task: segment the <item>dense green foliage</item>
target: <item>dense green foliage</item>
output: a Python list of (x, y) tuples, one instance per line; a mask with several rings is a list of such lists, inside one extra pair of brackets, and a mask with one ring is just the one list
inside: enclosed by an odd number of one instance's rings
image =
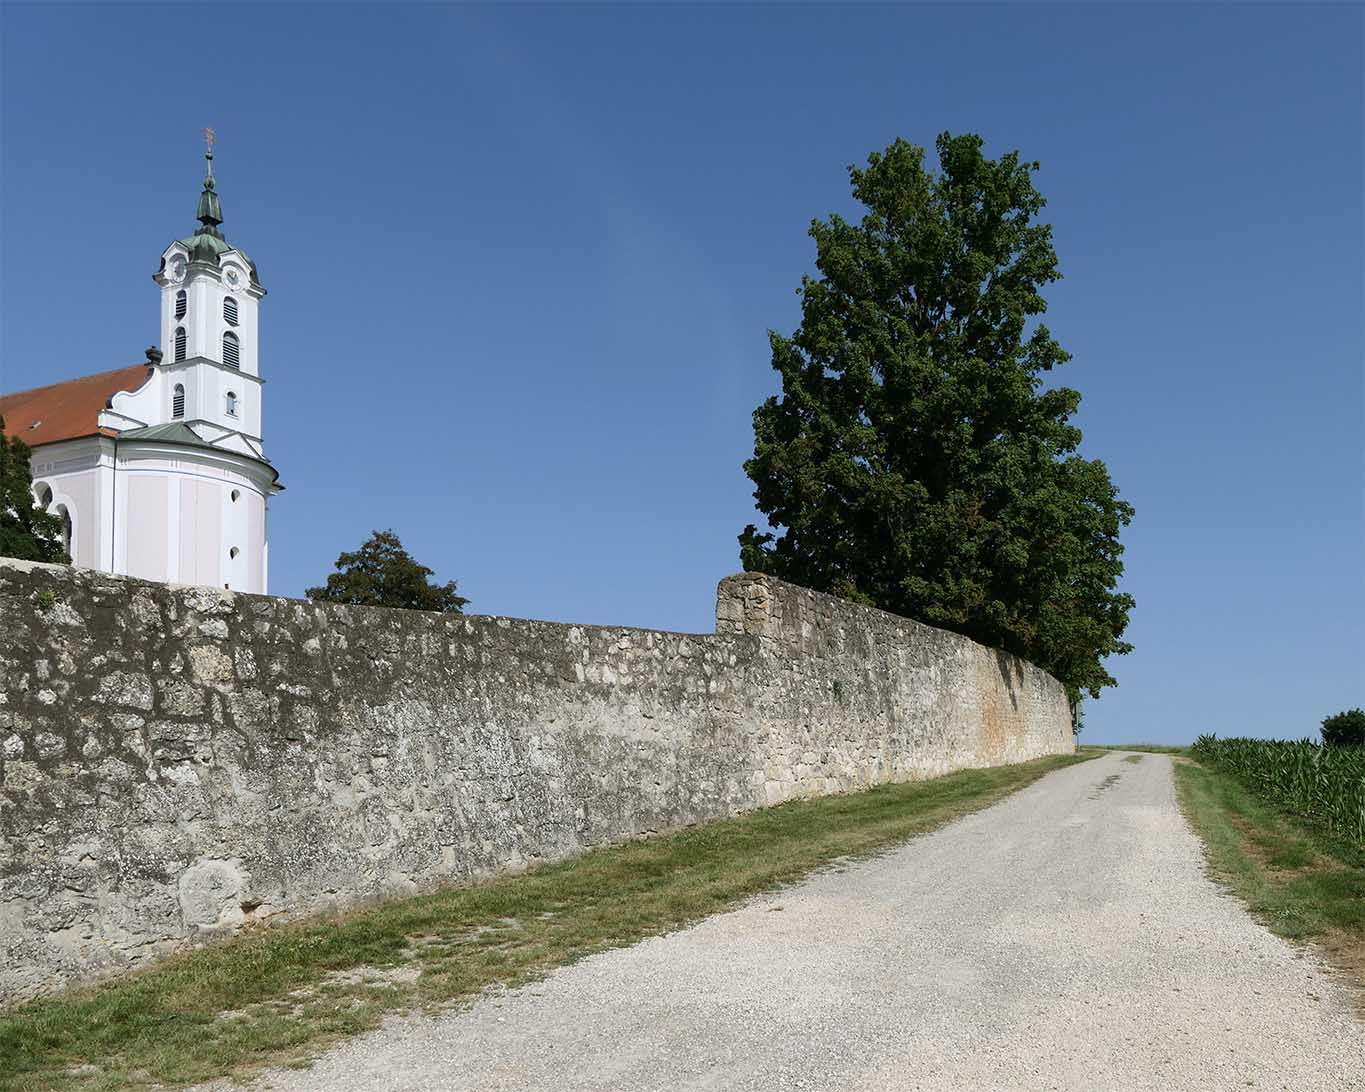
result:
[(1321, 732), (1323, 743), (1328, 746), (1339, 747), (1356, 747), (1365, 746), (1365, 711), (1357, 708), (1326, 717), (1322, 723)]
[(4, 432), (4, 420), (0, 417), (0, 556), (43, 562), (71, 562), (64, 546), (63, 523), (59, 517), (38, 507), (33, 499), (30, 457), (30, 448), (19, 439), (7, 437)]
[(1037, 164), (1021, 162), (1016, 152), (987, 160), (979, 136), (943, 134), (937, 141), (940, 174), (925, 169), (923, 149), (899, 140), (850, 172), (853, 194), (867, 209), (859, 224), (835, 216), (811, 224), (819, 276), (802, 278), (802, 323), (790, 338), (770, 331), (773, 368), (781, 375), (782, 391), (754, 411), (755, 452), (745, 465), (772, 533), (748, 526), (740, 536), (743, 566), (947, 628), (1034, 661), (1066, 684), (1073, 698), (1115, 683), (1101, 659), (1131, 649), (1121, 638), (1134, 600), (1114, 589), (1123, 570), (1118, 532), (1133, 517), (1101, 462), (1076, 455), (1082, 433), (1070, 422), (1081, 398), (1073, 389), (1044, 386), (1045, 375), (1070, 357), (1036, 317), (1047, 308), (1040, 289), (1060, 278), (1049, 225), (1036, 222), (1045, 201), (1032, 184)]
[(1307, 740), (1293, 742), (1235, 738), (1221, 740), (1212, 735), (1200, 735), (1190, 752), (1199, 762), (1234, 775), (1256, 793), (1282, 807), (1317, 824), (1333, 834), (1358, 844), (1365, 843), (1365, 749), (1324, 747)]
[(458, 595), (454, 581), (441, 585), (430, 582), (433, 570), (420, 564), (408, 554), (395, 534), (389, 530), (375, 532), (357, 551), (340, 554), (335, 566), (338, 571), (330, 575), (325, 586), (309, 588), (305, 593), (312, 600), (357, 605), (378, 606), (459, 614), (468, 600)]

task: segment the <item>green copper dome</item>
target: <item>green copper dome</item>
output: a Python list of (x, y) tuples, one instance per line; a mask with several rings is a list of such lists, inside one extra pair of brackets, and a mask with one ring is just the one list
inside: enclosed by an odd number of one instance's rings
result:
[(248, 265), (253, 283), (259, 283), (256, 264), (245, 252), (229, 243), (219, 234), (212, 234), (202, 231), (177, 241), (188, 250), (190, 261), (205, 261), (217, 264), (219, 257), (226, 252), (235, 250)]

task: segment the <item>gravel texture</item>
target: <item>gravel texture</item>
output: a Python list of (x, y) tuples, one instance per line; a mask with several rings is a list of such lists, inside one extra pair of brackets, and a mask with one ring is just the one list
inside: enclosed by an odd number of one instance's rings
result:
[(1365, 1027), (1353, 1017), (1348, 995), (1307, 955), (1265, 931), (1203, 875), (1200, 845), (1176, 808), (1170, 758), (1154, 754), (1132, 764), (1113, 754), (1059, 772), (985, 810), (873, 860), (831, 870), (681, 932), (590, 958), (518, 991), (486, 995), (468, 1009), (438, 1018), (403, 1017), (333, 1050), (307, 1071), (271, 1071), (257, 1087), (285, 1090), (726, 1090), (1085, 1090), (1365, 1089)]

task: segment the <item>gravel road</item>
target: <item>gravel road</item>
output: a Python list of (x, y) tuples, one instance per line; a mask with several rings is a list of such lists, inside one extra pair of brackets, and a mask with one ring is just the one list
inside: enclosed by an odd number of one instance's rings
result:
[(651, 1090), (1085, 1090), (1365, 1090), (1365, 1027), (1352, 1014), (1349, 997), (1311, 958), (1270, 934), (1203, 876), (1200, 845), (1176, 809), (1170, 759), (1152, 754), (1133, 764), (1115, 754), (1062, 770), (997, 805), (873, 860), (831, 871), (675, 934), (593, 957), (522, 990), (486, 996), (468, 1010), (433, 1019), (401, 1017), (326, 1054), (311, 1070), (271, 1072), (258, 1086), (284, 1092)]

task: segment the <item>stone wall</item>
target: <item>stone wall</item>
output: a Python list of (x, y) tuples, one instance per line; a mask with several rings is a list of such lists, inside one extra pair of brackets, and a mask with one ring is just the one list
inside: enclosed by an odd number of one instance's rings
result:
[(947, 632), (748, 573), (720, 584), (715, 635), (703, 635), (337, 606), (143, 582), (85, 570), (0, 561), (0, 1000), (27, 995), (276, 915), (324, 908), (564, 856), (589, 847), (789, 800), (1073, 750), (1067, 702), (1061, 685), (1035, 667)]

